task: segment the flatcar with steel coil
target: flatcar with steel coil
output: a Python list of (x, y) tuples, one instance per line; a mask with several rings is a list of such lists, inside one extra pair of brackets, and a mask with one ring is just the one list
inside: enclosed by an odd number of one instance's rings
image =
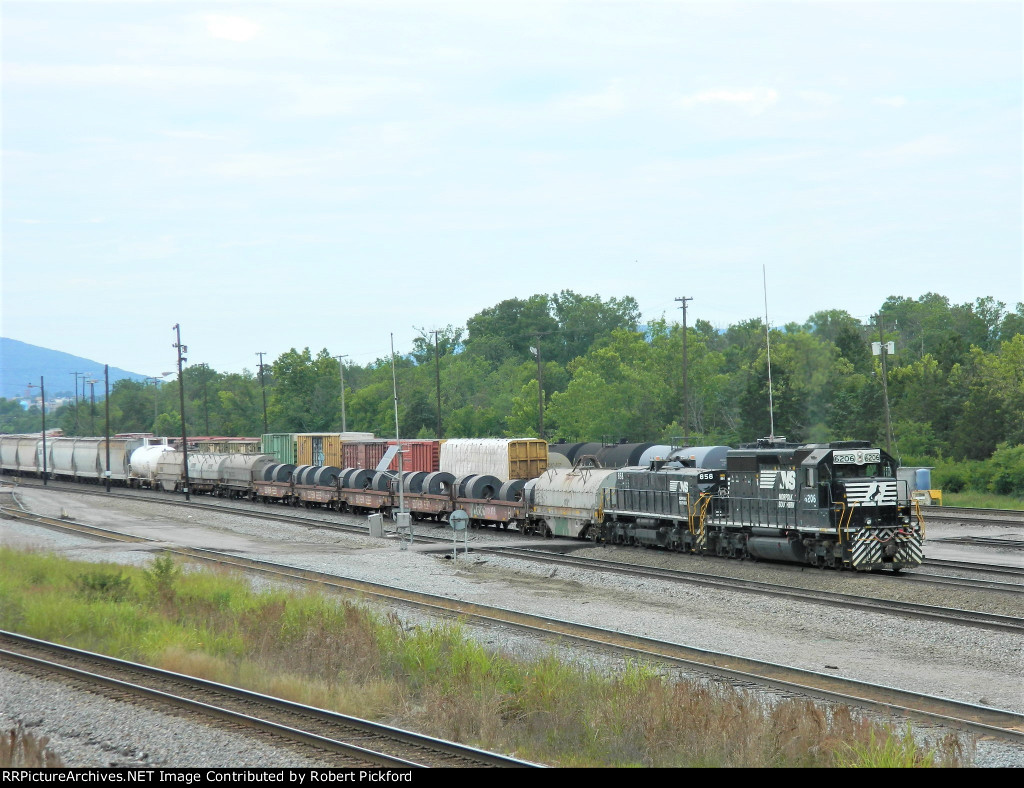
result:
[[(617, 444), (602, 453), (600, 445), (574, 445), (574, 466), (549, 468), (529, 479), (502, 479), (490, 473), (404, 472), (348, 467), (282, 464), (266, 454), (189, 454), (190, 492), (358, 513), (393, 514), (403, 507), (415, 519), (443, 523), (458, 509), (467, 513), (471, 526), (514, 528), (525, 534), (589, 539), (597, 543), (640, 546), (741, 559), (781, 561), (830, 568), (897, 571), (919, 565), (923, 559), (924, 524), (917, 503), (910, 498), (908, 482), (897, 479), (895, 459), (881, 449), (856, 441), (796, 445), (773, 437), (735, 450), (724, 447), (671, 447), (653, 444)], [(128, 446), (124, 443), (111, 452), (114, 481), (172, 491), (184, 489), (183, 456), (179, 451), (143, 446), (131, 453), (133, 467), (124, 464)], [(52, 476), (96, 482), (105, 468), (105, 443), (100, 439), (52, 439), (47, 442), (47, 466)], [(42, 447), (39, 436), (0, 436), (0, 468), (6, 473), (41, 475)], [(601, 458), (613, 463), (623, 458), (647, 463), (628, 467), (602, 467)]]

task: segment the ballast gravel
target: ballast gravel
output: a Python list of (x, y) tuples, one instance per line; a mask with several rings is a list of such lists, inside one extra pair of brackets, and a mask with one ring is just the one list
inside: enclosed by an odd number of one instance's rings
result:
[[(21, 488), (16, 495), (27, 509), (143, 536), (155, 542), (119, 546), (9, 520), (0, 520), (0, 543), (47, 549), (77, 559), (146, 565), (162, 545), (182, 545), (211, 548), (327, 573), (573, 621), (794, 666), (1020, 712), (1024, 711), (1024, 643), (1014, 634), (735, 591), (565, 567), (552, 568), (516, 558), (472, 553), (454, 559), (414, 544), (404, 551), (393, 535), (383, 540), (319, 527), (274, 522), (248, 517), (243, 503), (236, 513), (202, 511), (166, 504)], [(585, 547), (574, 554), (751, 579), (800, 587), (1020, 616), (1019, 603), (1005, 595), (950, 586), (936, 599), (934, 587), (881, 576), (819, 571), (779, 565), (742, 563), (628, 548)], [(215, 744), (199, 725), (176, 720), (202, 740), (201, 756), (181, 738), (167, 750), (148, 743), (150, 726), (142, 722), (119, 731), (94, 724), (91, 734), (101, 745), (80, 741), (61, 727), (61, 712), (32, 700), (48, 693), (16, 690), (22, 685), (3, 670), (0, 674), (0, 723), (28, 722), (53, 741), (52, 748), (67, 746), (74, 759), (59, 751), (65, 763), (105, 765), (109, 753), (130, 751), (137, 762), (155, 765), (241, 765), (237, 743)], [(550, 651), (552, 645), (512, 631), (474, 628), (469, 631), (487, 645), (522, 654)], [(1024, 748), (983, 740), (977, 743), (977, 766), (1024, 766)], [(522, 536), (487, 529), (469, 532), (470, 546), (528, 542)], [(297, 757), (260, 744), (251, 749), (257, 760), (244, 765), (286, 765), (280, 758)], [(571, 657), (614, 671), (619, 659), (574, 648)], [(429, 625), (430, 618), (411, 611), (398, 611), (408, 626)], [(420, 534), (451, 535), (438, 525), (416, 524)], [(132, 743), (110, 750), (121, 735), (132, 735)], [(253, 510), (288, 513), (283, 507), (258, 507)], [(28, 686), (40, 680), (19, 676)], [(989, 555), (975, 551), (978, 561)]]

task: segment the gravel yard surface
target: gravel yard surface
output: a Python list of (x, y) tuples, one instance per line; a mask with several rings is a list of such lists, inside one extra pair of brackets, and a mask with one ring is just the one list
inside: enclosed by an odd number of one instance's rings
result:
[[(152, 545), (112, 545), (7, 520), (0, 521), (0, 543), (38, 546), (76, 559), (143, 564), (164, 544), (204, 547), (478, 603), (556, 617), (708, 649), (817, 670), (833, 670), (839, 675), (1016, 711), (1024, 711), (1024, 645), (1019, 637), (1006, 633), (906, 618), (664, 581), (622, 577), (605, 572), (538, 565), (516, 558), (471, 553), (454, 561), (418, 548), (400, 550), (397, 541), (261, 520), (234, 513), (204, 512), (173, 506), (23, 488), (17, 494), (27, 509), (137, 534), (157, 541)], [(803, 587), (1021, 616), (1020, 603), (1002, 594), (953, 588), (943, 590), (882, 575), (864, 575), (673, 555), (645, 549), (585, 547), (576, 554), (746, 578)], [(552, 647), (520, 634), (481, 628), (472, 631), (483, 641), (522, 654)], [(1024, 751), (1000, 743), (978, 742), (979, 765), (1024, 765)], [(0, 723), (13, 719), (42, 720), (41, 730), (49, 735), (52, 711), (21, 706), (24, 696), (0, 706)], [(470, 533), (470, 546), (504, 542), (522, 545), (530, 540), (487, 529)], [(617, 660), (576, 650), (574, 657), (613, 667)], [(984, 548), (960, 548), (957, 555), (992, 561)], [(933, 526), (928, 536), (962, 533), (964, 526)], [(423, 525), (422, 533), (445, 534), (437, 525)], [(422, 614), (402, 613), (412, 623), (422, 623)], [(156, 746), (140, 744), (135, 751), (159, 752)], [(1024, 529), (999, 528), (1000, 536), (1017, 531)], [(8, 679), (0, 672), (5, 697)], [(995, 559), (1005, 564), (1015, 557)]]

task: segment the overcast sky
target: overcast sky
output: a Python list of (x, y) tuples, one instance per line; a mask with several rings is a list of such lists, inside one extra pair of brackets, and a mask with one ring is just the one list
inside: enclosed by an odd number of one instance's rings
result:
[(1011, 305), (1024, 300), (1022, 289), (1022, 5), (1018, 2), (478, 2), (49, 3), (4, 1), (3, 15), (3, 335), (150, 375), (173, 368), (172, 325), (179, 322), (190, 359), (226, 372), (255, 368), (257, 350), (275, 357), (291, 347), (326, 348), (362, 364), (387, 354), (392, 331), (398, 351), (409, 349), (415, 330), (457, 324), (501, 299), (562, 290), (637, 299), (645, 317), (680, 317), (674, 297), (692, 296), (688, 316), (720, 326), (763, 315), (762, 266), (766, 266), (770, 320), (777, 326), (834, 307), (866, 320), (886, 296), (938, 292), (959, 303), (990, 295)]

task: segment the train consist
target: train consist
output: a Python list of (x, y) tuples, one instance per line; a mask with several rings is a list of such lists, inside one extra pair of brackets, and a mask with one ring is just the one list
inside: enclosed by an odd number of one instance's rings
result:
[[(357, 513), (408, 511), (413, 519), (444, 523), (455, 510), (466, 511), (472, 525), (516, 529), (526, 534), (588, 539), (596, 543), (638, 545), (696, 554), (807, 564), (820, 567), (899, 571), (922, 562), (923, 521), (910, 496), (907, 482), (898, 480), (894, 458), (862, 441), (798, 445), (779, 439), (765, 439), (737, 450), (722, 446), (681, 448), (654, 444), (551, 444), (540, 459), (538, 441), (445, 441), (439, 446), (440, 469), (407, 471), (286, 463), (269, 454), (188, 453), (190, 492)], [(172, 492), (184, 489), (183, 454), (155, 438), (110, 438), (111, 482)], [(47, 471), (52, 477), (97, 482), (106, 477), (107, 442), (100, 438), (47, 438)], [(43, 468), (40, 436), (0, 436), (0, 466), (4, 473), (40, 475)]]

